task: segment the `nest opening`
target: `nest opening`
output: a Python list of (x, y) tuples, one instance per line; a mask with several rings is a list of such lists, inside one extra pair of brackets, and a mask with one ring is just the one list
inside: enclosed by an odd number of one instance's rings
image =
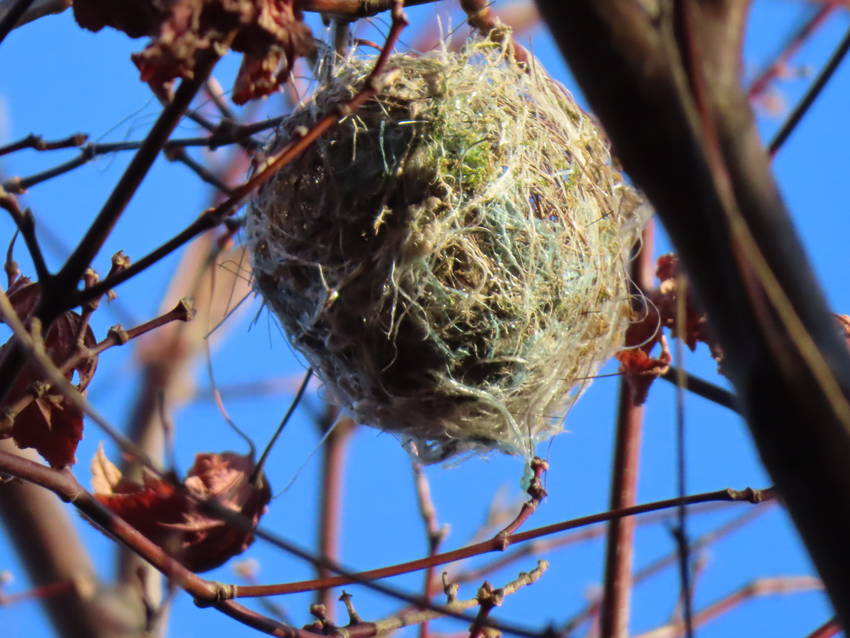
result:
[[(463, 451), (495, 449), (531, 457), (534, 444), (560, 431), (562, 418), (600, 365), (619, 348), (630, 315), (627, 258), (640, 229), (639, 199), (612, 166), (605, 140), (564, 89), (534, 65), (529, 72), (517, 66), (504, 46), (485, 39), (471, 41), (461, 53), (401, 54), (389, 59), (400, 75), (375, 98), (342, 121), (269, 182), (253, 202), (247, 224), (256, 287), (279, 318), (294, 346), (303, 353), (336, 400), (361, 422), (403, 435), (423, 462), (439, 461)], [(375, 61), (355, 58), (343, 62), (309, 104), (283, 122), (274, 144), (282, 144), (358, 91)]]

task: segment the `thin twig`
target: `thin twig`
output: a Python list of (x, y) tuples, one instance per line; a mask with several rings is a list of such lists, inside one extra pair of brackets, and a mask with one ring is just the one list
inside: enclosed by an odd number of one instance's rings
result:
[[(545, 555), (569, 545), (585, 542), (601, 537), (606, 534), (606, 526), (596, 525), (579, 530), (570, 534), (526, 543), (490, 562), (475, 568), (452, 574), (452, 581), (459, 583), (463, 583), (482, 580), (490, 574), (507, 566), (526, 556)], [(669, 512), (661, 511), (636, 518), (636, 525), (643, 526), (668, 521), (670, 517)], [(707, 503), (691, 507), (691, 515), (715, 511), (720, 508), (727, 508), (733, 504), (727, 503)], [(636, 573), (634, 580), (638, 578)]]
[(826, 64), (804, 96), (797, 105), (768, 145), (768, 152), (774, 156), (795, 129), (839, 66), (850, 49), (850, 28), (846, 33)]
[(548, 494), (543, 487), (542, 475), (549, 469), (549, 463), (538, 457), (534, 457), (529, 463), (532, 475), (529, 485), (526, 491), (530, 498), (528, 501), (524, 502), (517, 516), (503, 529), (496, 535), (495, 539), (506, 539), (520, 528), (525, 521), (535, 512), (539, 504)]
[(20, 150), (28, 148), (38, 151), (47, 151), (81, 146), (89, 139), (87, 134), (78, 133), (65, 138), (53, 141), (46, 141), (39, 135), (31, 134), (16, 142), (0, 147), (0, 156), (8, 154)]
[(289, 420), (303, 397), (313, 373), (313, 368), (308, 368), (294, 397), (279, 425), (265, 448), (256, 465), (251, 479), (251, 483), (258, 481), (270, 453), (279, 437), (282, 433)]
[[(90, 144), (84, 145), (77, 157), (49, 169), (29, 176), (8, 178), (1, 184), (9, 193), (22, 194), (35, 185), (62, 175), (88, 163), (100, 155), (122, 151), (137, 150), (143, 145), (144, 141), (129, 141), (113, 143)], [(211, 150), (238, 143), (250, 151), (259, 147), (260, 143), (250, 138), (254, 133), (273, 128), (279, 124), (282, 118), (278, 117), (251, 124), (241, 125), (220, 123), (211, 135), (198, 137), (171, 139), (163, 147), (166, 152), (176, 148), (197, 147), (204, 147)]]
[(842, 629), (836, 618), (832, 618), (812, 632), (805, 638), (830, 638), (840, 633)]
[[(255, 586), (238, 586), (236, 597), (251, 597), (312, 591), (324, 587), (334, 587), (380, 579), (421, 570), (432, 566), (445, 564), (488, 553), (504, 550), (504, 540), (511, 545), (614, 519), (687, 505), (717, 501), (743, 501), (758, 503), (773, 496), (773, 489), (759, 490), (748, 488), (740, 491), (728, 489), (643, 504), (612, 511), (607, 511), (518, 533), (503, 539), (498, 537), (430, 557), (358, 573), (350, 573), (320, 581), (314, 580), (291, 583)], [(328, 564), (330, 569), (339, 573), (344, 571), (339, 566)], [(272, 542), (279, 542), (273, 537), (261, 536)], [(280, 546), (290, 552), (291, 546), (286, 544)], [(259, 536), (264, 533), (258, 529)]]
[(16, 338), (16, 343), (20, 344), (23, 353), (31, 357), (49, 382), (61, 392), (66, 399), (78, 409), (86, 414), (111, 438), (119, 445), (124, 452), (131, 455), (158, 474), (162, 471), (151, 461), (147, 454), (110, 424), (105, 418), (100, 415), (55, 365), (45, 351), (44, 344), (41, 338), (41, 321), (36, 317), (30, 319), (34, 335), (30, 334), (21, 321), (4, 291), (0, 290), (0, 317), (12, 330)]
[[(323, 417), (317, 421), (320, 437), (324, 437), (322, 469), (320, 475), (320, 498), (318, 540), (317, 546), (320, 554), (334, 561), (339, 561), (340, 554), (339, 550), (341, 533), (345, 476), (345, 460), (355, 423), (348, 417), (340, 417), (337, 408), (327, 404)], [(333, 595), (333, 589), (328, 588), (316, 591), (316, 602), (326, 606), (328, 619), (333, 621), (335, 617)], [(317, 566), (317, 577), (322, 578), (332, 575), (325, 567)]]
[(684, 389), (737, 413), (740, 413), (740, 407), (737, 397), (731, 392), (719, 386), (671, 365), (666, 373), (660, 376), (663, 379), (674, 384), (683, 384)]
[[(106, 338), (89, 348), (83, 346), (79, 347), (69, 356), (67, 360), (56, 367), (64, 377), (86, 360), (96, 356), (113, 347), (123, 345), (138, 337), (173, 321), (190, 321), (194, 312), (190, 299), (181, 299), (173, 310), (128, 330), (116, 325), (111, 328)], [(13, 419), (36, 399), (35, 391), (22, 396), (16, 401), (4, 409), (2, 420)], [(50, 389), (52, 385), (48, 381), (39, 387), (40, 393)]]
[(165, 155), (169, 160), (179, 162), (185, 165), (191, 170), (204, 182), (211, 185), (224, 194), (232, 194), (233, 190), (209, 169), (203, 165), (191, 158), (184, 148), (173, 146), (168, 146), (165, 151)]
[(15, 197), (5, 191), (0, 186), (0, 208), (7, 210), (10, 214), (26, 244), (37, 276), (40, 281), (44, 281), (51, 276), (47, 268), (43, 252), (36, 236), (34, 217), (29, 209), (21, 210)]
[(16, 194), (22, 194), (35, 185), (62, 175), (88, 163), (96, 157), (108, 153), (129, 150), (138, 150), (144, 142), (138, 141), (97, 144), (87, 144), (82, 147), (78, 156), (68, 161), (46, 170), (26, 177), (10, 177), (2, 183), (3, 187), (10, 192)]
[[(430, 485), (422, 464), (415, 460), (411, 460), (411, 465), (414, 477), (418, 507), (425, 531), (429, 558), (434, 556), (446, 534), (446, 528), (439, 525), (436, 508), (432, 500)], [(426, 568), (424, 576), (423, 597), (429, 601), (433, 598), (435, 586), (434, 576), (435, 566)], [(427, 638), (429, 623), (427, 619), (419, 625), (419, 638)]]
[[(447, 615), (437, 610), (411, 610), (371, 623), (372, 627), (365, 627), (369, 632), (364, 632), (355, 628), (346, 628), (346, 633), (352, 638), (367, 638), (378, 635), (386, 635), (402, 627), (422, 623)], [(498, 590), (502, 598), (516, 592), (521, 588), (532, 584), (540, 578), (548, 567), (548, 562), (541, 560), (535, 569), (529, 572), (521, 572), (518, 577)], [(450, 599), (444, 609), (458, 613), (466, 609), (470, 609), (480, 605), (480, 599), (477, 595), (475, 598), (461, 601)], [(495, 628), (500, 625), (491, 621), (485, 624)], [(352, 633), (347, 633), (353, 629)]]
[[(679, 562), (679, 573), (681, 586), (680, 599), (686, 637), (694, 638), (693, 609), (693, 584), (692, 580), (690, 544), (687, 532), (687, 509), (681, 505), (677, 510), (677, 523), (672, 531), (676, 542)], [(676, 393), (676, 479), (678, 494), (682, 497), (686, 492), (686, 447), (684, 395), (683, 345), (681, 339), (676, 339), (676, 359), (680, 367)], [(685, 335), (687, 284), (684, 276), (680, 275), (678, 285), (681, 292), (678, 296), (676, 312), (677, 332)]]
[(219, 56), (209, 51), (199, 59), (192, 79), (183, 81), (175, 93), (174, 98), (164, 109), (98, 215), (57, 276), (56, 286), (58, 290), (74, 289), (82, 274), (98, 252), (162, 149), (171, 133), (178, 123), (217, 62)]
[(321, 135), (341, 119), (354, 111), (377, 94), (384, 83), (393, 81), (392, 73), (382, 77), (391, 52), (407, 22), (403, 11), (393, 12), (393, 21), (384, 49), (375, 64), (362, 89), (346, 104), (342, 104), (321, 119), (302, 137), (298, 137), (264, 162), (250, 179), (234, 189), (232, 195), (218, 205), (203, 212), (193, 223), (152, 252), (136, 262), (125, 271), (112, 277), (108, 277), (90, 290), (79, 291), (70, 302), (71, 307), (85, 302), (89, 296), (102, 293), (102, 289), (114, 288), (160, 260), (199, 234), (218, 225), (234, 213), (251, 194), (313, 143)]
[[(704, 608), (694, 615), (694, 627), (699, 627), (716, 618), (747, 601), (755, 597), (802, 592), (823, 589), (823, 585), (819, 579), (809, 576), (798, 577), (765, 578), (756, 580), (727, 595)], [(673, 623), (639, 635), (635, 638), (678, 638), (684, 635), (685, 628), (682, 623)]]
[(788, 61), (811, 36), (826, 20), (837, 7), (837, 3), (825, 3), (820, 7), (814, 9), (811, 17), (800, 26), (790, 37), (774, 60), (757, 75), (747, 90), (747, 96), (751, 99), (756, 98), (764, 93), (771, 81), (781, 74)]
[(461, 8), (466, 12), (468, 23), (485, 37), (492, 37), (500, 42), (506, 38), (510, 38), (510, 44), (514, 58), (517, 62), (527, 64), (530, 60), (530, 54), (522, 45), (515, 41), (511, 34), (503, 29), (499, 29), (500, 23), (491, 10), (489, 0), (460, 0)]
[[(34, 318), (48, 325), (63, 311), (97, 298), (111, 289), (111, 285), (102, 286), (103, 283), (120, 275), (120, 272), (79, 293), (76, 285), (101, 248), (165, 143), (207, 76), (211, 71), (218, 57), (210, 52), (199, 62), (193, 79), (183, 81), (177, 91), (174, 100), (165, 108), (87, 232), (58, 273), (42, 281), (43, 293), (33, 314)], [(7, 351), (0, 364), (0, 402), (4, 399), (15, 382), (22, 367), (24, 353), (17, 340)], [(73, 298), (80, 293), (87, 297), (78, 302)]]
[(236, 121), (237, 117), (225, 100), (224, 96), (224, 92), (221, 85), (213, 75), (210, 75), (204, 85), (204, 90), (219, 112), (222, 117), (227, 120)]

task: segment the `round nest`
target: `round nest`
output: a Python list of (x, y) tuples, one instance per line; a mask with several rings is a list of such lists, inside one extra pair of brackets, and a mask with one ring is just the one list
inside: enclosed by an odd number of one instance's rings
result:
[[(337, 402), (362, 423), (400, 434), (419, 459), (432, 463), (466, 450), (497, 450), (531, 456), (534, 444), (559, 432), (566, 412), (601, 364), (619, 348), (630, 316), (627, 256), (640, 231), (639, 199), (613, 167), (605, 140), (568, 93), (537, 66), (519, 68), (504, 45), (475, 39), (459, 53), (400, 54), (388, 62), (397, 75), (376, 97), (337, 125), (264, 187), (250, 209), (247, 225), (256, 288), (280, 320), (294, 347), (302, 352)], [(274, 145), (284, 144), (358, 92), (374, 63), (374, 58), (343, 61), (310, 102), (283, 122)]]

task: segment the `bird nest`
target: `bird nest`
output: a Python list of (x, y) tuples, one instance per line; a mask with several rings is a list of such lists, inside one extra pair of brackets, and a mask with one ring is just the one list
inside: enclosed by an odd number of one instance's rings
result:
[[(277, 175), (259, 193), (248, 215), (247, 236), (252, 253), (255, 286), (280, 320), (294, 347), (303, 353), (334, 399), (359, 421), (401, 435), (421, 461), (434, 462), (466, 450), (498, 450), (530, 457), (534, 444), (560, 431), (564, 415), (602, 363), (621, 346), (630, 315), (627, 261), (640, 229), (639, 199), (613, 167), (605, 139), (569, 94), (536, 65), (518, 67), (507, 48), (490, 40), (474, 40), (461, 51), (394, 55), (388, 65), (398, 76), (373, 99), (347, 117)], [(309, 104), (282, 123), (275, 145), (284, 144), (360, 90), (375, 60), (354, 58), (340, 63)]]

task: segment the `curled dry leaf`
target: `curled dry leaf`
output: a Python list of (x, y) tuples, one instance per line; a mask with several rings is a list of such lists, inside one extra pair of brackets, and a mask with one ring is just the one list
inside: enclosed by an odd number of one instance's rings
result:
[[(654, 380), (668, 371), (672, 359), (663, 341), (662, 328), (667, 328), (674, 337), (681, 338), (692, 351), (700, 341), (709, 345), (712, 356), (719, 362), (722, 358), (722, 352), (709, 333), (706, 314), (702, 312), (690, 291), (686, 292), (684, 321), (678, 317), (681, 290), (685, 279), (681, 272), (678, 256), (667, 254), (658, 258), (656, 273), (659, 283), (657, 287), (645, 293), (646, 301), (642, 314), (629, 328), (626, 335), (626, 348), (617, 355), (621, 365), (621, 371), (630, 387), (633, 401), (637, 406), (645, 402), (650, 386)], [(656, 357), (650, 356), (657, 343), (662, 343), (662, 352)]]
[(232, 35), (231, 49), (245, 53), (233, 92), (233, 101), (239, 104), (271, 93), (288, 74), (288, 70), (296, 58), (311, 51), (313, 44), (310, 30), (302, 21), (302, 15), (294, 0), (122, 0), (76, 0), (73, 5), (75, 17), (79, 25), (95, 32), (108, 25), (133, 37), (150, 36), (152, 41), (145, 50), (132, 57), (140, 70), (142, 79), (160, 93), (173, 78), (192, 78), (200, 54), (207, 50), (219, 50)]
[(107, 459), (101, 446), (92, 463), (92, 482), (96, 498), (191, 570), (200, 572), (219, 566), (248, 547), (253, 540), (253, 534), (205, 513), (200, 503), (214, 498), (223, 506), (240, 513), (256, 525), (265, 511), (271, 495), (268, 483), (262, 477), (257, 485), (250, 482), (255, 466), (252, 458), (229, 452), (198, 454), (181, 487), (147, 474), (140, 483), (123, 479), (119, 469)]
[[(74, 463), (76, 447), (82, 437), (83, 415), (79, 409), (57, 390), (46, 386), (44, 376), (37, 365), (31, 362), (26, 364), (0, 408), (4, 415), (4, 420), (11, 423), (10, 434), (19, 448), (33, 447), (52, 467), (60, 469)], [(93, 332), (77, 313), (68, 311), (55, 320), (43, 337), (45, 351), (57, 367), (61, 367), (77, 350), (81, 333), (83, 347), (93, 347), (96, 342)], [(26, 327), (30, 327), (30, 318), (38, 302), (41, 292), (40, 285), (22, 276), (12, 284), (7, 292), (10, 302)], [(83, 394), (96, 370), (97, 356), (91, 356), (84, 359), (66, 373), (69, 382), (77, 374), (77, 389)], [(17, 414), (11, 411), (22, 398), (34, 392), (36, 398)], [(0, 359), (11, 346), (11, 339), (0, 348)]]
[[(681, 338), (692, 351), (700, 341), (708, 345), (715, 359), (721, 359), (721, 352), (709, 332), (706, 314), (700, 310), (690, 290), (686, 294), (684, 323), (677, 317), (680, 289), (686, 281), (681, 271), (678, 257), (673, 254), (666, 254), (658, 258), (656, 275), (660, 282), (658, 287), (647, 295), (657, 308), (663, 326), (668, 328), (675, 337)], [(683, 333), (679, 334), (680, 323), (683, 325)]]
[(668, 371), (671, 359), (668, 351), (664, 348), (658, 357), (652, 357), (641, 348), (620, 351), (617, 356), (620, 362), (622, 371), (629, 387), (632, 403), (636, 405), (642, 405), (646, 400), (650, 386), (654, 380)]

